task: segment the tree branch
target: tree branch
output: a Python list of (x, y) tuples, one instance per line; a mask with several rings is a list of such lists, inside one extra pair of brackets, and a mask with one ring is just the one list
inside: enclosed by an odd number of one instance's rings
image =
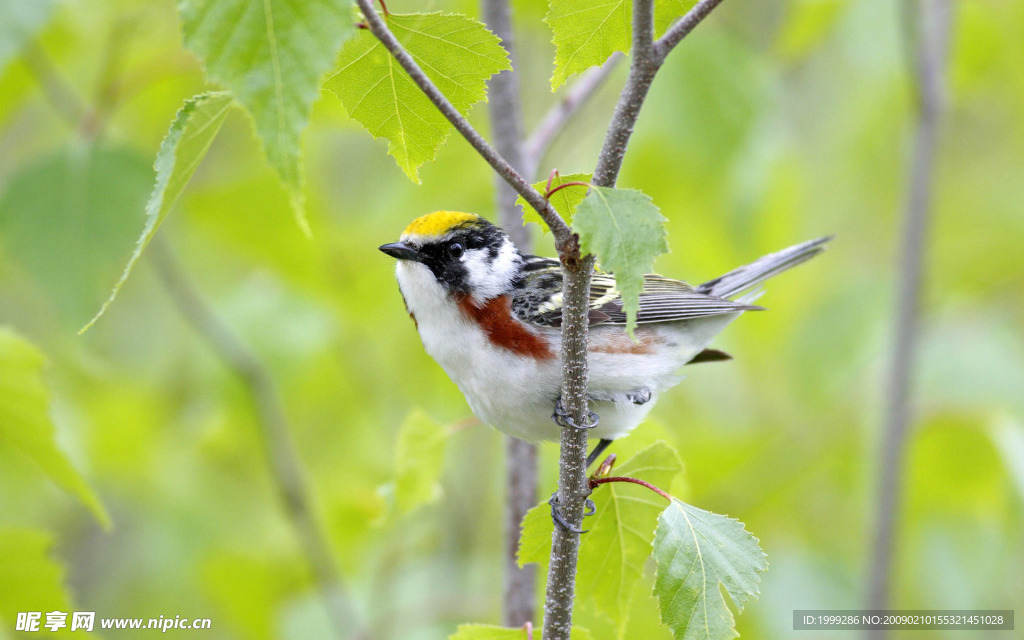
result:
[[(519, 568), (517, 557), (521, 523), (527, 511), (536, 504), (538, 491), (538, 446), (505, 435), (505, 566), (503, 596), (503, 610), (504, 624), (509, 627), (519, 627), (534, 621), (537, 568), (534, 564)], [(517, 170), (522, 170), (524, 164), (522, 143), (521, 100), (517, 73), (506, 69), (489, 81), (488, 104), (495, 149)], [(529, 231), (522, 223), (521, 212), (515, 202), (516, 191), (500, 177), (495, 175), (495, 200), (500, 224), (523, 253), (531, 252)], [(509, 0), (482, 0), (482, 11), (485, 23), (502, 41), (513, 67), (517, 69)]]
[(370, 0), (356, 0), (370, 30), (399, 63), (417, 85), (438, 109), (503, 179), (539, 213), (553, 233), (559, 255), (570, 260), (579, 251), (575, 236), (550, 203), (519, 174), (472, 126), (447, 99), (402, 46), (388, 28), (385, 21), (374, 11)]
[[(908, 428), (912, 418), (909, 404), (912, 372), (917, 350), (917, 335), (919, 331), (921, 290), (924, 274), (924, 252), (931, 207), (935, 166), (937, 161), (936, 144), (944, 102), (944, 75), (953, 9), (951, 0), (919, 0), (916, 5), (917, 37), (913, 81), (917, 98), (914, 142), (910, 162), (900, 259), (900, 279), (890, 371), (885, 389), (888, 397), (884, 433), (879, 454), (881, 476), (878, 483), (877, 517), (868, 601), (869, 609), (885, 609), (889, 607), (896, 520), (899, 509)], [(874, 638), (885, 638), (885, 632), (877, 631), (868, 635)]]
[[(588, 302), (594, 258), (588, 254), (576, 268), (563, 267), (562, 378), (562, 408), (577, 425), (589, 425), (587, 361)], [(545, 601), (545, 611), (542, 637), (549, 640), (569, 640), (571, 631), (580, 534), (554, 526)], [(590, 491), (586, 478), (587, 430), (565, 424), (561, 429), (557, 507), (565, 520), (578, 530), (582, 521), (585, 500)]]
[[(518, 76), (513, 70), (505, 70), (490, 78), (488, 89), (488, 104), (494, 148), (517, 172), (523, 169), (522, 130)], [(515, 202), (516, 192), (509, 183), (496, 174), (496, 203), (500, 225), (522, 251), (527, 252), (530, 236), (522, 222), (522, 216)], [(516, 65), (516, 55), (508, 0), (481, 0), (482, 13), (486, 24), (491, 31), (500, 38), (514, 69)], [(530, 174), (524, 172), (524, 177), (528, 178)], [(511, 626), (520, 626), (524, 623), (519, 623)]]
[(539, 166), (549, 148), (563, 131), (568, 123), (606, 81), (625, 57), (621, 52), (615, 52), (602, 66), (589, 69), (580, 76), (567, 90), (564, 96), (547, 111), (524, 144), (523, 159), (523, 175), (529, 179), (536, 177)]
[(315, 578), (329, 618), (339, 639), (370, 637), (362, 629), (336, 566), (332, 553), (314, 509), (300, 460), (291, 437), (291, 430), (273, 380), (260, 361), (210, 309), (175, 258), (165, 240), (159, 234), (151, 243), (148, 255), (169, 296), (184, 318), (224, 362), (243, 382), (253, 402), (272, 480)]

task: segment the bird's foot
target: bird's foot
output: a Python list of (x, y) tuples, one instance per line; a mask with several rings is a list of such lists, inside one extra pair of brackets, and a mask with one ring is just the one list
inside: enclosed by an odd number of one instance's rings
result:
[(560, 396), (556, 401), (554, 410), (552, 414), (553, 421), (561, 427), (568, 426), (577, 429), (592, 429), (598, 425), (600, 421), (599, 417), (594, 411), (588, 411), (588, 417), (586, 423), (581, 425), (576, 422), (570, 413), (565, 410)]
[[(554, 524), (559, 527), (568, 532), (579, 534), (585, 533), (588, 531), (574, 526), (566, 520), (561, 514), (558, 508), (558, 492), (556, 491), (551, 496), (548, 502), (551, 507), (551, 514)], [(583, 514), (584, 517), (593, 515), (596, 511), (596, 506), (590, 498), (585, 498), (585, 510)]]
[(643, 405), (650, 401), (652, 397), (652, 393), (650, 389), (645, 387), (641, 387), (631, 391), (626, 394), (626, 399), (634, 405)]

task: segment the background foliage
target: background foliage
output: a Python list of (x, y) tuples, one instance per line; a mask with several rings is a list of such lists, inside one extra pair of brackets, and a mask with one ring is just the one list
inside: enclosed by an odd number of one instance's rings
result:
[[(195, 56), (209, 44), (186, 10), (184, 25), (171, 2), (68, 0), (60, 3), (0, 1), (0, 322), (35, 345), (49, 360), (43, 373), (58, 444), (90, 485), (114, 523), (109, 531), (0, 428), (0, 637), (14, 636), (12, 612), (34, 608), (6, 594), (37, 594), (38, 610), (73, 607), (110, 617), (209, 616), (216, 638), (306, 638), (326, 634), (327, 624), (294, 535), (270, 481), (250, 401), (239, 380), (183, 320), (145, 256), (107, 315), (83, 337), (75, 334), (107, 297), (142, 228), (159, 143), (184, 100), (205, 90), (225, 88), (267, 107), (265, 87), (234, 87), (231, 74), (207, 67), (225, 86), (207, 86)], [(772, 309), (737, 321), (717, 343), (737, 360), (691, 368), (685, 383), (662, 399), (650, 422), (615, 448), (623, 459), (662, 438), (679, 449), (687, 472), (677, 494), (699, 507), (741, 518), (770, 554), (759, 601), (748, 603), (737, 627), (746, 637), (788, 638), (793, 608), (855, 607), (863, 601), (885, 367), (893, 308), (894, 254), (901, 210), (911, 106), (897, 10), (886, 3), (840, 0), (753, 3), (729, 1), (674, 54), (653, 86), (619, 184), (644, 191), (667, 219), (670, 253), (657, 258), (656, 270), (698, 282), (794, 242), (834, 232), (838, 238), (826, 255), (770, 284), (762, 303)], [(412, 184), (329, 92), (305, 90), (314, 112), (304, 139), (305, 186), (288, 158), (293, 129), (263, 152), (241, 110), (231, 110), (209, 154), (161, 230), (212, 307), (266, 364), (277, 384), (335, 553), (357, 604), (381, 638), (446, 638), (461, 621), (496, 622), (500, 595), (501, 446), (495, 431), (464, 425), (469, 412), (459, 392), (423, 351), (395, 288), (391, 261), (376, 251), (413, 217), (435, 209), (491, 211), (491, 170), (454, 135)], [(942, 133), (917, 398), (898, 557), (895, 603), (907, 608), (1023, 608), (1024, 575), (1004, 568), (1024, 564), (1024, 266), (1018, 252), (1024, 237), (1024, 66), (1024, 6), (1012, 0), (958, 2), (950, 70), (951, 108)], [(514, 1), (528, 125), (549, 106), (553, 57), (543, 1)], [(592, 170), (622, 69), (556, 143), (544, 166), (568, 174)], [(648, 580), (633, 594), (627, 637), (662, 638)], [(442, 456), (438, 491), (424, 490), (435, 469), (397, 470), (419, 437)], [(391, 11), (478, 11), (471, 2), (392, 3)], [(616, 634), (597, 609), (584, 602), (577, 617), (598, 638)], [(554, 487), (555, 446), (543, 449), (543, 487)], [(314, 238), (306, 239), (292, 212), (304, 207)], [(486, 110), (476, 107), (470, 119), (486, 129)], [(420, 429), (398, 441), (404, 421)]]

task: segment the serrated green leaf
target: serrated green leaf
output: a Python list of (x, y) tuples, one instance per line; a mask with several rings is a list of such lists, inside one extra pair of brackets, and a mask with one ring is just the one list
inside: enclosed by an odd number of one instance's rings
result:
[(109, 528), (111, 523), (105, 508), (83, 478), (56, 445), (53, 426), (48, 415), (48, 393), (41, 374), (46, 359), (33, 345), (6, 327), (0, 327), (0, 446), (20, 451), (35, 462), (53, 482), (81, 500), (105, 528)]
[(0, 73), (2, 73), (10, 60), (15, 57), (27, 41), (33, 37), (49, 20), (54, 4), (53, 0), (41, 0), (23, 1), (14, 0), (0, 2)]
[[(47, 532), (29, 529), (0, 528), (0, 593), (4, 594), (0, 601), (0, 619), (13, 630), (18, 613), (33, 611), (47, 612), (56, 610), (70, 613), (72, 608), (63, 583), (63, 569), (49, 556), (53, 543), (52, 535)], [(39, 630), (51, 637), (61, 637), (45, 628), (46, 619), (44, 614), (40, 619)], [(66, 637), (74, 637), (79, 634), (67, 633)]]
[(87, 330), (103, 315), (114, 300), (147, 246), (170, 211), (177, 202), (220, 129), (232, 104), (232, 98), (228, 93), (219, 92), (202, 94), (187, 100), (178, 113), (162, 143), (154, 164), (156, 175), (155, 183), (146, 206), (146, 222), (132, 254), (119, 279), (100, 309), (81, 331)]
[[(410, 179), (419, 184), (418, 167), (432, 159), (453, 128), (376, 38), (364, 29), (343, 48), (336, 73), (324, 85), (338, 96), (350, 117), (361, 123), (375, 137), (383, 137), (389, 140), (389, 153)], [(472, 105), (486, 99), (486, 81), (493, 75), (511, 67), (499, 39), (482, 24), (466, 16), (440, 13), (422, 14), (391, 14), (385, 18), (394, 35), (428, 76), (458, 111), (464, 115)]]
[(720, 589), (722, 585), (740, 613), (750, 598), (756, 598), (759, 593), (760, 573), (767, 570), (766, 557), (754, 536), (747, 532), (739, 521), (702, 510), (675, 499), (659, 518), (655, 536), (653, 556), (657, 565), (654, 593), (659, 599), (662, 620), (679, 640), (723, 640), (737, 636), (733, 616)]
[(441, 492), (440, 482), (443, 466), (444, 452), (449, 433), (446, 429), (421, 411), (415, 409), (404, 421), (399, 431), (396, 447), (396, 460), (395, 501), (400, 512), (405, 513), (438, 498)]
[[(550, 197), (551, 204), (568, 225), (571, 225), (571, 221), (577, 207), (584, 198), (589, 187), (581, 185), (572, 185), (559, 190)], [(517, 205), (521, 206), (524, 213), (523, 218), (523, 225), (532, 222), (538, 224), (541, 228), (543, 233), (549, 233), (550, 229), (539, 214), (520, 195), (516, 201)], [(569, 182), (589, 182), (592, 176), (591, 174), (578, 173), (565, 175), (556, 174), (550, 181), (551, 189)], [(548, 190), (548, 181), (544, 180), (531, 185), (543, 194)]]
[(350, 0), (306, 0), (299, 2), (288, 0), (181, 0), (179, 7), (185, 46), (199, 57), (209, 78), (227, 88), (251, 116), (268, 161), (290, 193), (293, 211), (304, 231), (308, 233), (304, 204), (304, 178), (301, 159), (301, 136), (308, 124), (313, 103), (318, 98), (320, 77), (331, 69), (342, 43), (354, 32)]
[[(647, 488), (627, 483), (607, 483), (596, 488), (591, 496), (597, 511), (583, 522), (589, 533), (581, 538), (576, 591), (583, 597), (593, 598), (597, 606), (614, 620), (623, 620), (636, 581), (642, 576), (644, 564), (651, 553), (654, 530), (659, 514), (665, 509), (665, 499)], [(666, 491), (683, 469), (676, 451), (665, 442), (657, 442), (639, 452), (613, 471), (613, 475), (640, 478)], [(549, 506), (545, 503), (529, 510), (523, 520), (518, 555), (519, 566), (533, 561), (547, 567), (551, 548), (552, 523)]]
[[(593, 598), (598, 607), (614, 620), (624, 621), (635, 582), (643, 576), (644, 565), (651, 553), (655, 526), (659, 515), (665, 508), (665, 498), (646, 488), (628, 483), (609, 483), (597, 487), (591, 496), (596, 508), (595, 515), (587, 519), (586, 526), (590, 531), (581, 544), (577, 583), (578, 592)], [(682, 472), (682, 464), (675, 450), (665, 442), (657, 442), (638, 453), (613, 471), (612, 475), (639, 478), (667, 491), (675, 477)]]
[[(448, 640), (526, 640), (529, 636), (523, 627), (512, 628), (478, 624), (464, 624), (458, 626), (456, 633), (449, 636)], [(575, 624), (570, 633), (571, 640), (591, 640), (592, 636), (588, 630)], [(541, 632), (540, 628), (534, 628), (532, 636), (534, 640), (541, 640)]]
[(572, 228), (579, 234), (581, 251), (594, 254), (603, 269), (615, 274), (617, 288), (622, 296), (623, 308), (627, 316), (627, 331), (631, 334), (635, 326), (640, 294), (643, 287), (643, 276), (652, 269), (654, 257), (668, 251), (664, 218), (648, 196), (637, 190), (594, 187), (578, 207)]
[[(597, 4), (579, 0), (551, 0), (545, 22), (551, 27), (556, 48), (555, 69), (551, 81), (552, 90), (556, 90), (572, 75), (579, 73), (592, 66), (602, 65), (615, 51), (629, 52), (631, 44), (632, 0), (614, 0)], [(674, 20), (684, 13), (684, 2), (680, 0), (655, 0), (655, 34), (662, 34)]]

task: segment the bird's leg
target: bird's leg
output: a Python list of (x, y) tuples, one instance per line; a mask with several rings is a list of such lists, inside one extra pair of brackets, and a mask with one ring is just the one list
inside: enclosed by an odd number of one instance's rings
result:
[(588, 469), (594, 462), (608, 447), (612, 443), (612, 439), (606, 439), (602, 438), (590, 453), (586, 460), (586, 468)]
[[(623, 394), (593, 393), (589, 395), (590, 401), (621, 402), (627, 402), (636, 405), (640, 405), (645, 404), (650, 401), (652, 397), (652, 393), (650, 389), (646, 387), (639, 387)], [(601, 439), (588, 456), (586, 460), (586, 468), (589, 468), (606, 449), (611, 443), (612, 439)]]
[[(599, 425), (599, 416), (592, 411), (588, 412), (587, 424), (581, 425), (577, 424), (573, 418), (565, 409), (560, 396), (556, 400), (552, 420), (561, 427), (567, 426), (578, 429), (591, 429)], [(551, 507), (551, 515), (555, 524), (567, 531), (579, 534), (586, 533), (586, 530), (575, 527), (565, 520), (558, 509), (558, 491), (551, 495), (548, 502)], [(586, 497), (584, 517), (592, 515), (596, 512), (596, 507), (591, 499)], [(585, 469), (589, 467), (590, 458), (589, 456)], [(603, 439), (597, 446), (602, 448)], [(608, 447), (605, 443), (603, 447)]]

